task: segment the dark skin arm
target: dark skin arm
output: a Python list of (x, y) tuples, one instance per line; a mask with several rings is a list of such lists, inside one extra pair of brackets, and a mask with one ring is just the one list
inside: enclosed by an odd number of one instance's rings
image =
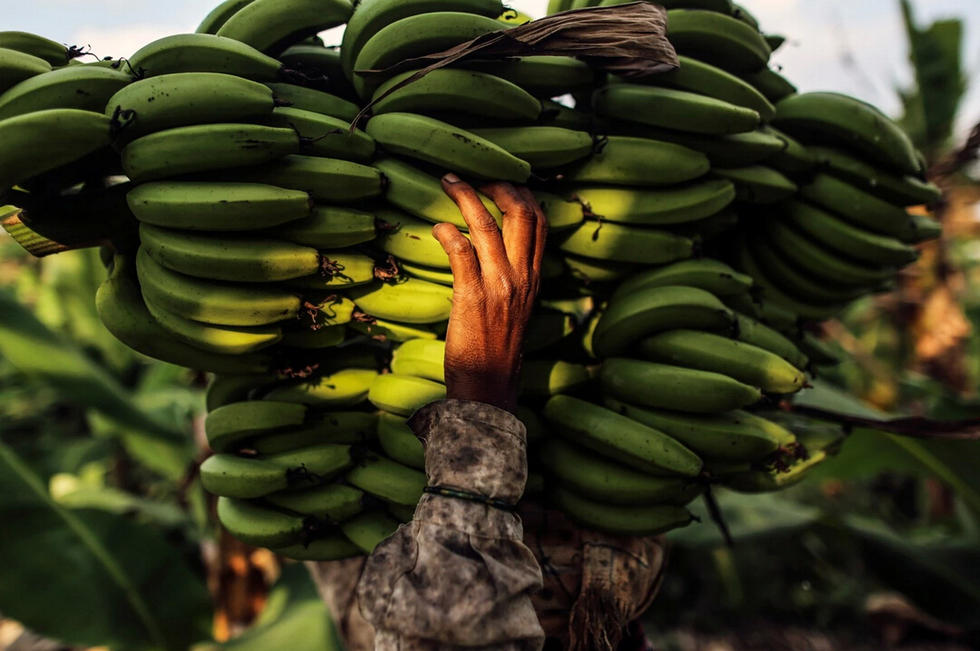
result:
[(454, 279), (453, 305), (446, 337), (445, 367), (447, 398), (483, 402), (512, 412), (516, 409), (518, 385), (525, 331), (540, 286), (540, 272), (547, 233), (547, 220), (529, 189), (501, 182), (484, 185), (479, 189), (494, 201), (503, 214), (502, 228), (498, 226), (472, 187), (450, 173), (441, 180), (446, 193), (456, 202), (469, 229), (470, 240), (463, 236), (455, 226), (445, 223), (435, 226), (432, 233), (448, 254)]

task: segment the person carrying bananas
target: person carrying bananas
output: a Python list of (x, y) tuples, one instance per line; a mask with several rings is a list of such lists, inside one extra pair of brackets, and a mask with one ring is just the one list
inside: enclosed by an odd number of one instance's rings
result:
[(546, 220), (529, 189), (498, 182), (480, 188), (504, 213), (500, 228), (471, 186), (451, 174), (443, 178), (443, 188), (458, 205), (471, 234), (468, 240), (451, 224), (437, 224), (432, 233), (449, 255), (454, 279), (453, 305), (446, 338), (446, 400), (426, 405), (409, 422), (424, 446), (428, 485), (412, 520), (379, 545), (370, 557), (311, 564), (313, 575), (351, 651), (574, 649), (580, 651), (649, 649), (637, 620), (659, 590), (666, 557), (661, 537), (616, 537), (579, 528), (559, 512), (528, 499), (520, 502), (527, 477), (526, 428), (514, 414), (524, 334), (538, 290), (547, 228)]

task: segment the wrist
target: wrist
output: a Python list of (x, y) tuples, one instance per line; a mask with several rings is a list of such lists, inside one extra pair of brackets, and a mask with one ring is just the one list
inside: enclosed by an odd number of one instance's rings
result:
[(447, 398), (485, 403), (511, 412), (515, 412), (517, 404), (518, 384), (516, 376), (503, 377), (499, 375), (487, 374), (468, 374), (463, 377), (455, 377), (447, 374)]

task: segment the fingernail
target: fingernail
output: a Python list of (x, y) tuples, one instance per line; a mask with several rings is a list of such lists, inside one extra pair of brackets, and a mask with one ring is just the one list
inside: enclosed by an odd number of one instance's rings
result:
[(461, 179), (456, 175), (452, 173), (444, 175), (443, 180), (448, 183), (453, 184), (461, 182)]

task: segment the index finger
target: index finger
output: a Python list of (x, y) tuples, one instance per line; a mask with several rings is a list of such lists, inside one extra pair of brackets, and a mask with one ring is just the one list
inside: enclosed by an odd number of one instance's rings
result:
[(510, 183), (502, 182), (494, 182), (481, 187), (482, 191), (490, 197), (503, 213), (503, 241), (506, 254), (513, 268), (525, 279), (530, 273), (533, 265), (535, 246), (537, 217), (536, 212), (537, 203), (533, 196), (528, 200), (529, 191), (523, 193)]
[(458, 206), (469, 230), (473, 247), (476, 251), (482, 269), (495, 274), (502, 273), (507, 266), (507, 258), (501, 232), (492, 216), (483, 204), (475, 190), (468, 184), (462, 181), (455, 174), (448, 174), (441, 179), (444, 190)]

